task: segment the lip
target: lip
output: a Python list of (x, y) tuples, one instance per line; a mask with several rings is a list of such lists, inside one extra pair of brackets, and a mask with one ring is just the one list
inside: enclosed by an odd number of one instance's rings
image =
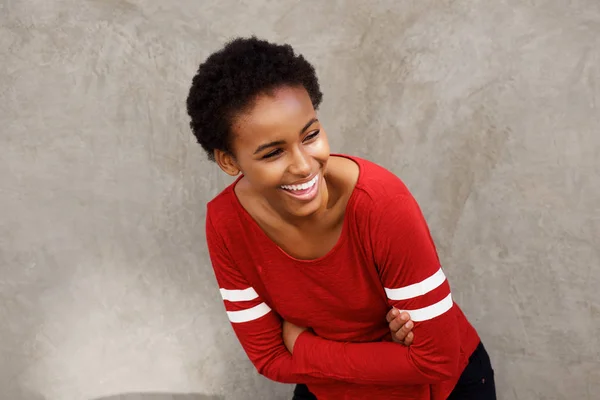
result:
[(320, 173), (318, 172), (314, 174), (311, 177), (304, 180), (282, 185), (280, 186), (286, 186), (301, 185), (305, 183), (309, 182), (313, 179)]
[[(308, 182), (316, 177), (317, 177), (316, 182), (308, 191), (304, 193), (300, 193), (294, 192), (281, 188), (279, 188), (289, 196), (296, 200), (299, 200), (305, 202), (309, 202), (313, 200), (318, 195), (319, 191), (320, 183), (321, 185), (320, 173), (318, 173), (313, 176), (308, 180), (304, 180), (303, 184), (304, 183)], [(300, 182), (296, 184), (301, 184)]]

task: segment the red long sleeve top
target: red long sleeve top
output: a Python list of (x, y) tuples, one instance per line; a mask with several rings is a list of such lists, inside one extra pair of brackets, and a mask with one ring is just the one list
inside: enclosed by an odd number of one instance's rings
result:
[[(357, 157), (345, 156), (359, 164), (359, 178), (347, 204), (341, 236), (332, 250), (320, 259), (300, 260), (288, 255), (270, 239), (240, 204), (234, 192), (235, 182), (207, 204), (206, 235), (210, 257), (227, 314), (240, 343), (259, 373), (272, 380), (285, 383), (305, 383), (320, 400), (335, 399), (447, 399), (479, 341), (479, 336), (452, 298), (450, 286), (443, 271), (425, 220), (416, 201), (398, 177), (376, 164)], [(414, 343), (409, 347), (391, 342), (386, 314), (392, 306), (409, 312), (414, 323)], [(292, 355), (282, 341), (282, 319), (313, 329), (298, 336)]]

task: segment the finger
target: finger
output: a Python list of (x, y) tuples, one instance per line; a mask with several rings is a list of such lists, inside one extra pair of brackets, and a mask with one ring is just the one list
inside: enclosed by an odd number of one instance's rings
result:
[(404, 321), (400, 315), (399, 317), (397, 317), (389, 323), (389, 326), (390, 330), (394, 333), (398, 332), (401, 328), (406, 322), (405, 319)]
[(411, 332), (409, 332), (404, 340), (400, 340), (395, 337), (395, 336), (396, 335), (392, 336), (393, 341), (397, 343), (401, 344), (408, 347), (408, 346), (412, 345), (414, 338), (414, 334)]
[(410, 316), (407, 312), (403, 312), (389, 323), (390, 330), (393, 332), (396, 332), (401, 329), (401, 328), (406, 322), (410, 320)]
[(395, 333), (396, 337), (400, 340), (404, 340), (411, 331), (414, 325), (412, 321), (408, 321)]
[(392, 322), (399, 314), (399, 311), (394, 307), (392, 307), (386, 316), (386, 319), (388, 323)]

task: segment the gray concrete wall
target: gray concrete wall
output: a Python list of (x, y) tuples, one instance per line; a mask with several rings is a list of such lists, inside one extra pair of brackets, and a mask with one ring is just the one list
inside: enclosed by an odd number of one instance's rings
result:
[(289, 399), (290, 387), (272, 383), (257, 375), (238, 345), (226, 320), (206, 253), (203, 234), (205, 203), (229, 182), (193, 143), (183, 102), (197, 65), (229, 37), (252, 34), (292, 44), (318, 67), (325, 95), (321, 114), (335, 151), (362, 155), (391, 169), (405, 180), (424, 209), (457, 298), (481, 334), (495, 362), (500, 399), (597, 399), (600, 392), (600, 57), (600, 4), (597, 0), (495, 1), (296, 1), (0, 0), (0, 396), (1, 400), (174, 399)]

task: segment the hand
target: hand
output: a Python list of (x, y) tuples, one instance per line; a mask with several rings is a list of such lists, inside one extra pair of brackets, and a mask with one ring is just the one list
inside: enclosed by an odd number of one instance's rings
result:
[(412, 344), (414, 337), (412, 330), (414, 323), (410, 319), (410, 315), (406, 312), (400, 313), (398, 309), (392, 308), (386, 316), (392, 336), (394, 342), (409, 346)]
[(308, 329), (308, 328), (299, 327), (287, 321), (284, 321), (282, 327), (283, 332), (282, 334), (284, 343), (289, 352), (293, 354), (293, 349), (296, 341), (299, 335)]

